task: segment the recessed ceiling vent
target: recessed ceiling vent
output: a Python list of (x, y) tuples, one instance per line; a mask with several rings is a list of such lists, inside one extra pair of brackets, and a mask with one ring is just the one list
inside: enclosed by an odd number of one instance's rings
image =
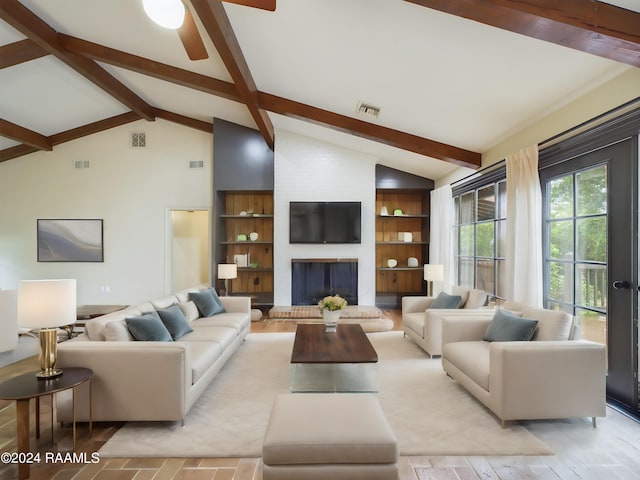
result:
[(133, 132), (132, 131), (131, 136), (130, 146), (134, 148), (139, 148), (146, 147), (146, 134), (143, 132)]
[(90, 161), (86, 160), (78, 160), (74, 161), (74, 168), (77, 169), (86, 169), (90, 168)]
[(201, 160), (196, 160), (198, 161), (193, 160), (189, 162), (189, 168), (192, 169), (202, 169), (204, 165), (204, 162)]
[(358, 104), (356, 112), (359, 116), (369, 117), (369, 119), (377, 119), (381, 111), (380, 107), (365, 103), (361, 101)]

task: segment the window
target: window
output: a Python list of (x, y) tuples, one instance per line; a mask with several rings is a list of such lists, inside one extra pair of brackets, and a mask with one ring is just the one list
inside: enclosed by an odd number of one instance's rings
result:
[(506, 238), (506, 180), (501, 180), (454, 196), (454, 252), (456, 263), (455, 278), (458, 285), (478, 288), (494, 295), (504, 297), (505, 288), (504, 281)]
[(607, 278), (608, 264), (608, 208), (607, 165), (597, 165), (550, 178), (546, 183), (545, 194), (546, 205), (545, 226), (545, 294), (544, 303), (546, 308), (563, 310), (580, 318), (583, 338), (606, 344), (608, 282)]

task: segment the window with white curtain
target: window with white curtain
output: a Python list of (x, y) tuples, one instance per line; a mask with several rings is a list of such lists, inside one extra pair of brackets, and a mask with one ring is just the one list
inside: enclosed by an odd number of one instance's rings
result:
[(455, 283), (462, 286), (474, 287), (500, 297), (505, 296), (505, 278), (506, 222), (506, 180), (503, 179), (459, 193), (454, 192), (454, 211), (453, 234), (455, 265)]

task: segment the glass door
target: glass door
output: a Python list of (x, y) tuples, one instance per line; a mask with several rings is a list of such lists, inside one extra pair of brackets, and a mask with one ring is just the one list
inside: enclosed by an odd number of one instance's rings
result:
[(544, 246), (545, 304), (547, 308), (563, 310), (575, 316), (580, 322), (582, 338), (607, 345), (607, 394), (609, 399), (634, 412), (638, 412), (637, 285), (637, 167), (634, 163), (634, 142), (630, 139), (596, 150), (590, 151), (541, 170), (540, 174), (545, 208), (543, 222), (545, 241)]
[(577, 317), (580, 323), (583, 338), (606, 345), (608, 288), (607, 279), (607, 219), (608, 215), (607, 200), (607, 164), (602, 164), (549, 179), (546, 186), (546, 203), (547, 217), (545, 223), (546, 240), (545, 267), (547, 280), (545, 287), (545, 307), (553, 309), (561, 309)]

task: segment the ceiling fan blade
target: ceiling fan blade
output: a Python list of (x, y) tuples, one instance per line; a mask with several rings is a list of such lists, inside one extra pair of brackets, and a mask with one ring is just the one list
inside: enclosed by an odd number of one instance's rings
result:
[(270, 11), (276, 11), (276, 0), (222, 0), (227, 2), (250, 7), (257, 8)]
[(191, 60), (200, 60), (208, 58), (208, 54), (206, 50), (205, 46), (199, 33), (195, 22), (188, 8), (187, 7), (183, 24), (178, 30), (178, 33), (181, 40), (188, 55)]

